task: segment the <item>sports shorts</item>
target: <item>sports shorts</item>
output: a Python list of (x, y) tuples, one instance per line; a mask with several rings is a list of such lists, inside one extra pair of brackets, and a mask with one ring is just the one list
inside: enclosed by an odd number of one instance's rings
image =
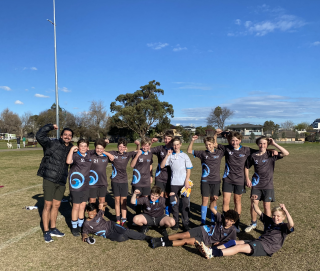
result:
[(203, 197), (207, 197), (220, 196), (221, 194), (220, 187), (220, 183), (218, 184), (211, 184), (207, 182), (203, 181), (201, 181), (201, 194)]
[(96, 198), (105, 197), (107, 194), (108, 193), (107, 188), (106, 186), (103, 186), (99, 187), (90, 187), (89, 192), (89, 198)]
[(85, 202), (87, 202), (89, 198), (89, 189), (82, 191), (71, 191), (70, 194), (71, 192), (72, 202), (75, 204), (79, 204)]
[(138, 195), (136, 196), (149, 196), (151, 191), (151, 187), (150, 186), (146, 187), (139, 187), (132, 185), (132, 192), (133, 194), (135, 190), (138, 189), (141, 193)]
[(65, 185), (63, 186), (57, 183), (55, 183), (45, 179), (43, 179), (43, 184), (44, 200), (49, 201), (53, 201), (53, 199), (58, 200), (56, 201), (61, 201), (64, 195), (65, 189), (66, 191), (66, 187)]
[(252, 252), (245, 255), (252, 256), (269, 256), (265, 251), (262, 245), (261, 241), (257, 240), (248, 240), (250, 241), (245, 241), (246, 244), (249, 244), (252, 249)]
[(193, 228), (188, 231), (190, 235), (190, 238), (194, 238), (199, 242), (203, 242), (204, 240), (202, 231), (201, 226), (199, 226), (194, 228)]
[(258, 189), (252, 188), (251, 193), (251, 197), (252, 195), (256, 195), (258, 196), (257, 200), (265, 202), (275, 202), (275, 200), (274, 189)]
[(114, 196), (117, 197), (127, 197), (128, 193), (128, 183), (119, 183), (111, 182), (111, 184)]
[(223, 192), (232, 193), (239, 195), (241, 195), (247, 192), (246, 191), (244, 184), (242, 185), (236, 185), (228, 183), (224, 181), (223, 180), (222, 190)]
[(147, 222), (147, 225), (150, 226), (159, 226), (161, 220), (165, 217), (167, 216), (165, 215), (163, 215), (159, 217), (153, 217), (147, 214), (143, 213), (142, 215), (146, 218)]

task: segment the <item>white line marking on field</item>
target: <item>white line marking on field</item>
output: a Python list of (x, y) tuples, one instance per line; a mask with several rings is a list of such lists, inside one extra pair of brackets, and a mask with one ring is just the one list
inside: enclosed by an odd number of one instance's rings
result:
[[(0, 251), (5, 248), (14, 243), (18, 242), (22, 239), (30, 235), (35, 233), (40, 230), (41, 230), (40, 226), (39, 226), (32, 228), (25, 232), (20, 234), (13, 238), (8, 240), (1, 244), (0, 245)], [(64, 216), (60, 215), (57, 217), (57, 221), (63, 217)]]
[(21, 191), (27, 190), (35, 187), (41, 186), (43, 184), (39, 184), (37, 185), (31, 186), (17, 190), (10, 192), (0, 195), (0, 198), (11, 194), (17, 193)]

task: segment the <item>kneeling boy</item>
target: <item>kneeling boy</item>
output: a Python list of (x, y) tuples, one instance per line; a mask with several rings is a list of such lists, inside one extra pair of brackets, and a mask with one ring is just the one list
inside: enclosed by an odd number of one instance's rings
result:
[[(137, 199), (137, 196), (141, 193), (140, 190), (136, 189), (131, 199), (131, 204), (136, 205), (143, 205), (143, 209), (144, 213), (137, 215), (133, 219), (133, 221), (136, 225), (141, 226), (141, 232), (145, 234), (148, 230), (148, 226), (160, 226), (162, 236), (163, 235), (167, 235), (166, 228), (169, 227), (173, 227), (175, 224), (175, 220), (170, 217), (165, 215), (164, 213), (166, 206), (166, 199), (160, 196), (162, 191), (160, 187), (154, 185), (151, 190), (150, 196), (146, 197), (141, 197)], [(171, 192), (170, 195), (170, 201), (176, 201), (175, 193)]]
[(126, 228), (112, 221), (107, 221), (103, 218), (106, 205), (106, 202), (98, 205), (94, 203), (90, 203), (86, 205), (86, 210), (88, 217), (85, 221), (83, 227), (82, 236), (82, 240), (85, 242), (88, 237), (88, 234), (94, 234), (109, 239), (113, 241), (121, 242), (126, 241), (129, 239), (150, 241), (151, 237), (146, 235)]
[(190, 230), (186, 232), (175, 234), (166, 237), (158, 238), (153, 238), (151, 241), (153, 249), (160, 246), (173, 246), (194, 245), (198, 242), (206, 243), (204, 244), (209, 245), (213, 244), (216, 245), (222, 244), (235, 245), (236, 235), (236, 228), (233, 226), (239, 218), (239, 216), (237, 212), (233, 210), (229, 210), (222, 215), (212, 206), (211, 210), (215, 216), (216, 224), (210, 227), (206, 225), (197, 227)]
[[(250, 256), (271, 256), (281, 248), (287, 235), (294, 231), (294, 223), (291, 217), (284, 204), (280, 204), (280, 207), (277, 207), (272, 210), (272, 218), (268, 216), (261, 212), (259, 208), (257, 203), (253, 203), (253, 207), (255, 211), (259, 216), (265, 227), (265, 233), (259, 237), (259, 239), (247, 241), (242, 240), (240, 241), (236, 241), (236, 245), (232, 247), (228, 248), (221, 246), (210, 248), (206, 247), (204, 243), (197, 243), (196, 246), (201, 253), (208, 259), (212, 257), (217, 257), (234, 255), (238, 253), (244, 253)], [(288, 223), (283, 223), (283, 222), (287, 216)]]

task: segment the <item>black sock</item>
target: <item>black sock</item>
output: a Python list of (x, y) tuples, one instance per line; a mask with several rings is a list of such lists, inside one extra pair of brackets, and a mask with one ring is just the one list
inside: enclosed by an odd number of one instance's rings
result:
[(168, 236), (163, 236), (165, 237), (158, 238), (163, 242), (171, 241), (168, 239)]
[(218, 249), (214, 250), (212, 250), (212, 255), (215, 257), (222, 257), (223, 255), (223, 254), (222, 250)]
[(169, 240), (164, 242), (165, 246), (173, 246), (173, 242)]
[(121, 217), (120, 219), (120, 216), (116, 216), (116, 221), (120, 221)]

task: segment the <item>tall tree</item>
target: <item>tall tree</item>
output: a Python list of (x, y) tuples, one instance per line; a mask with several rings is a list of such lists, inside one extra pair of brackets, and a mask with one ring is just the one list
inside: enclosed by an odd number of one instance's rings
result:
[(21, 129), (21, 121), (19, 116), (17, 115), (19, 114), (14, 113), (7, 108), (3, 110), (0, 115), (0, 128), (1, 132), (5, 133), (9, 133), (13, 134), (20, 135)]
[(140, 87), (140, 89), (133, 93), (128, 93), (123, 95), (119, 95), (116, 99), (116, 101), (110, 104), (110, 108), (111, 112), (115, 113), (112, 118), (112, 124), (116, 125), (118, 128), (122, 128), (126, 127), (134, 131), (142, 138), (144, 138), (148, 130), (153, 124), (167, 116), (173, 117), (174, 111), (172, 105), (167, 102), (161, 102), (158, 97), (159, 96), (164, 94), (164, 90), (157, 88), (161, 84), (154, 80), (145, 85)]
[(271, 121), (265, 121), (264, 125), (263, 126), (264, 131), (267, 132), (271, 132), (269, 133), (273, 134), (278, 131), (278, 130), (280, 127), (279, 125), (274, 123), (274, 122), (270, 120)]
[(302, 122), (298, 124), (295, 126), (296, 131), (297, 130), (307, 130), (310, 125), (308, 122)]
[(223, 107), (217, 106), (216, 108), (211, 110), (210, 114), (207, 118), (207, 123), (208, 125), (212, 125), (220, 129), (224, 130), (225, 126), (225, 121), (229, 118), (234, 114), (234, 111), (231, 110), (225, 107)]
[(256, 138), (255, 134), (252, 132), (251, 131), (249, 138), (251, 141), (254, 141)]
[(104, 105), (102, 101), (92, 101), (89, 110), (89, 114), (90, 120), (89, 118), (90, 124), (90, 129), (94, 131), (97, 138), (100, 138), (101, 134), (106, 134), (106, 132), (108, 121), (109, 115), (108, 117), (107, 112)]
[(159, 134), (161, 137), (165, 132), (166, 130), (170, 129), (171, 124), (170, 120), (166, 115), (165, 117), (158, 121), (158, 122), (155, 127), (155, 132)]
[(295, 126), (293, 122), (290, 120), (288, 120), (283, 123), (281, 123), (281, 127), (285, 130), (293, 130)]
[(196, 127), (196, 129), (195, 134), (199, 136), (205, 136), (206, 134), (206, 127), (198, 126), (200, 127)]

